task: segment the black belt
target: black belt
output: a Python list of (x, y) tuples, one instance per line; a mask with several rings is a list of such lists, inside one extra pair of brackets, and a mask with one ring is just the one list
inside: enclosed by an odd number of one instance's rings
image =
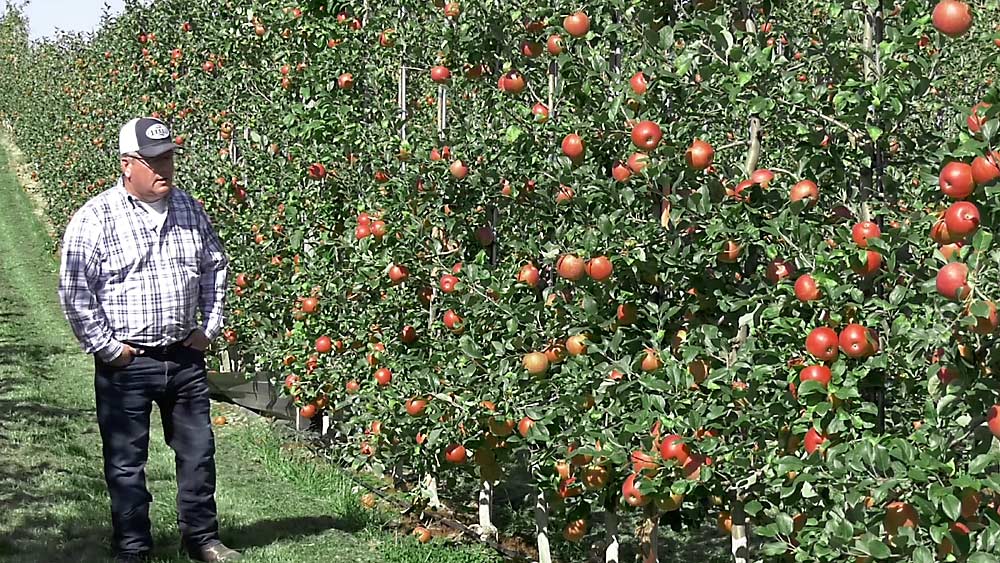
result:
[(157, 346), (153, 346), (126, 341), (121, 342), (128, 345), (134, 349), (137, 355), (168, 355), (183, 349), (186, 348), (181, 340), (177, 342), (167, 345)]

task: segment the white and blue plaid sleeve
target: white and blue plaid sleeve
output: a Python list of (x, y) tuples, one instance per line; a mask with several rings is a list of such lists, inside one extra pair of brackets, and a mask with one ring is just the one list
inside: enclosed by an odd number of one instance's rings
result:
[(112, 329), (97, 299), (97, 286), (100, 277), (101, 257), (99, 246), (102, 230), (100, 222), (90, 209), (84, 208), (75, 213), (66, 229), (62, 244), (58, 292), (64, 314), (85, 353), (96, 354), (104, 361), (110, 362), (122, 352), (123, 344), (114, 339)]
[(199, 206), (198, 213), (201, 217), (199, 224), (205, 246), (200, 265), (200, 278), (199, 305), (203, 318), (203, 331), (210, 340), (215, 339), (221, 332), (224, 325), (224, 303), (227, 287), (228, 258), (225, 253), (223, 244), (214, 229), (208, 216)]

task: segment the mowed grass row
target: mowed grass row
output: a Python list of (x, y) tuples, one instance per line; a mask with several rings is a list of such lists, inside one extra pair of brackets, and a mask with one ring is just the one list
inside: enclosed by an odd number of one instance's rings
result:
[[(58, 260), (47, 251), (47, 234), (13, 172), (10, 155), (0, 150), (0, 433), (0, 561), (14, 563), (107, 561), (110, 555), (110, 512), (102, 470), (101, 443), (95, 415), (92, 360), (82, 353), (62, 315), (57, 295)], [(303, 462), (304, 450), (277, 425), (228, 405), (215, 403), (212, 414), (226, 414), (229, 423), (216, 427), (218, 482), (217, 498), (223, 542), (244, 552), (247, 562), (300, 562), (349, 563), (384, 562), (487, 563), (501, 560), (494, 553), (476, 546), (457, 547), (438, 540), (423, 546), (396, 528), (390, 514), (361, 508), (351, 480), (328, 464)], [(159, 414), (154, 405), (147, 479), (154, 501), (152, 512), (156, 562), (188, 561), (180, 551), (175, 504), (176, 486), (172, 451), (164, 444)]]

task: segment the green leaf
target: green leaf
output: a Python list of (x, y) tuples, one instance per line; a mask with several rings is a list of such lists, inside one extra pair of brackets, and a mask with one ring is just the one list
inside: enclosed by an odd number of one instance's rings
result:
[(927, 548), (923, 546), (919, 546), (913, 551), (912, 558), (913, 563), (933, 563), (934, 557), (931, 551)]
[(991, 119), (982, 125), (981, 131), (985, 139), (993, 139), (996, 135), (999, 128), (1000, 130), (1000, 120), (995, 119)]
[(988, 318), (991, 312), (988, 304), (984, 301), (976, 301), (971, 305), (969, 310), (971, 314), (977, 317), (984, 318)]
[(850, 539), (853, 535), (854, 531), (853, 526), (845, 519), (838, 519), (834, 533), (835, 537), (845, 541)]
[(783, 534), (787, 536), (792, 534), (794, 527), (794, 523), (792, 517), (787, 514), (782, 512), (777, 515), (775, 519), (779, 533)]
[(475, 359), (479, 359), (483, 358), (483, 355), (470, 336), (466, 335), (463, 335), (459, 343), (461, 350), (468, 356)]
[(981, 252), (987, 252), (991, 246), (993, 236), (989, 231), (979, 228), (973, 238), (973, 245), (975, 249)]
[(868, 125), (867, 128), (869, 135), (873, 141), (877, 142), (879, 138), (883, 135), (883, 130), (875, 126)]
[(994, 555), (982, 552), (976, 552), (971, 554), (967, 560), (967, 563), (998, 563), (999, 559)]
[(941, 506), (946, 515), (952, 520), (958, 520), (961, 512), (961, 501), (955, 496), (950, 494), (941, 499)]
[(518, 140), (523, 133), (523, 130), (515, 125), (510, 125), (505, 131), (504, 138), (507, 144), (512, 144)]
[(987, 466), (994, 462), (995, 456), (987, 453), (988, 454), (981, 454), (976, 457), (970, 462), (968, 470), (971, 475), (978, 475), (983, 473)]
[(885, 559), (891, 557), (891, 552), (888, 547), (881, 541), (873, 537), (865, 539), (859, 539), (856, 546), (859, 551), (877, 559)]
[(802, 498), (813, 498), (818, 496), (818, 494), (813, 487), (810, 482), (807, 481), (802, 484), (801, 493)]
[(772, 111), (775, 103), (772, 98), (758, 96), (751, 101), (747, 110), (751, 113), (763, 113)]
[(670, 385), (666, 381), (652, 377), (645, 377), (640, 380), (640, 383), (644, 386), (650, 389), (658, 391), (671, 391), (672, 389)]
[(783, 542), (770, 542), (765, 544), (764, 544), (761, 551), (766, 556), (772, 557), (784, 554), (788, 551), (788, 545)]

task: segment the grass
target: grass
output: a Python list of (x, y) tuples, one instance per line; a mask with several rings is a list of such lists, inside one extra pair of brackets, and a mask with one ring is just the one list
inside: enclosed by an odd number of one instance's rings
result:
[[(50, 241), (11, 169), (8, 155), (0, 151), (0, 262), (0, 460), (0, 561), (7, 563), (86, 563), (110, 560), (110, 505), (102, 473), (101, 446), (95, 415), (92, 360), (81, 352), (59, 308), (56, 290), (58, 262), (47, 250)], [(405, 563), (491, 563), (501, 558), (477, 546), (457, 546), (438, 539), (424, 546), (401, 532), (388, 511), (371, 512), (360, 507), (354, 483), (330, 465), (302, 462), (308, 454), (283, 427), (226, 404), (215, 403), (212, 415), (225, 414), (229, 423), (216, 427), (218, 480), (217, 495), (222, 540), (245, 553), (246, 562)], [(156, 562), (189, 561), (180, 551), (176, 520), (173, 452), (165, 445), (157, 413), (153, 413), (147, 479), (154, 500), (152, 510)]]

